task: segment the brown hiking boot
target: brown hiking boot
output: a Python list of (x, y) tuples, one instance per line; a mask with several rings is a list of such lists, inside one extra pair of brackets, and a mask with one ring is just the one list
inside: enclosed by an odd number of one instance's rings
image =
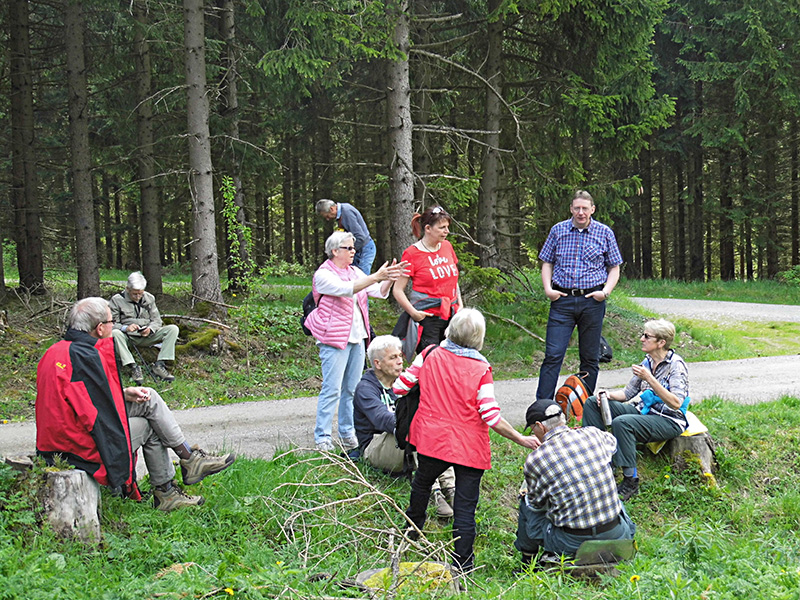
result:
[(154, 375), (164, 381), (169, 382), (174, 382), (175, 377), (168, 372), (164, 363), (164, 362), (159, 360), (155, 362), (152, 366), (152, 371)]
[(205, 498), (199, 495), (195, 496), (188, 494), (173, 482), (167, 490), (162, 490), (158, 488), (153, 488), (154, 503), (154, 507), (161, 511), (168, 512), (180, 508), (191, 506), (199, 506), (205, 503)]
[(199, 482), (207, 476), (220, 472), (230, 466), (236, 459), (235, 453), (229, 453), (221, 456), (209, 455), (199, 448), (193, 447), (190, 459), (180, 459), (180, 463), (183, 480), (184, 485), (192, 485)]
[(135, 364), (130, 365), (130, 373), (131, 379), (135, 382), (137, 386), (142, 386), (144, 381), (142, 369), (139, 365), (134, 363)]

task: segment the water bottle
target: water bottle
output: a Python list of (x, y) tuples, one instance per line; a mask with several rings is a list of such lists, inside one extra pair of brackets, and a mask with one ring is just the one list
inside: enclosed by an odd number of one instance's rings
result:
[(603, 421), (606, 427), (610, 427), (612, 423), (612, 417), (609, 405), (608, 395), (606, 391), (602, 391), (597, 395), (600, 401), (600, 405)]

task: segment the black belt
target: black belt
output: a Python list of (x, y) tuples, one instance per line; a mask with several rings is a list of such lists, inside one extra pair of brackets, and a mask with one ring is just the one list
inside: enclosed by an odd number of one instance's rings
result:
[(592, 287), (584, 289), (576, 288), (565, 288), (557, 284), (553, 283), (551, 285), (554, 290), (565, 293), (570, 296), (584, 296), (587, 294), (597, 291), (602, 290), (605, 284), (602, 284)]
[(610, 531), (620, 523), (620, 518), (618, 514), (614, 519), (605, 523), (593, 527), (580, 529), (565, 527), (561, 528), (564, 532), (581, 536), (592, 536)]

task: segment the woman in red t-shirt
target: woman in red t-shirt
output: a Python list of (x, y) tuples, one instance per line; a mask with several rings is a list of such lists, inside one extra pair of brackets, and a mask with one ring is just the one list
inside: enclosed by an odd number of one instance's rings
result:
[[(394, 298), (412, 319), (419, 324), (417, 352), (431, 344), (438, 344), (445, 338), (444, 333), (451, 317), (463, 305), (458, 282), (458, 261), (451, 244), (447, 240), (451, 216), (442, 208), (434, 205), (422, 214), (415, 214), (411, 223), (413, 233), (419, 240), (404, 251), (402, 260), (410, 265), (406, 276), (398, 278), (393, 289)], [(412, 292), (407, 297), (405, 289), (410, 278)]]

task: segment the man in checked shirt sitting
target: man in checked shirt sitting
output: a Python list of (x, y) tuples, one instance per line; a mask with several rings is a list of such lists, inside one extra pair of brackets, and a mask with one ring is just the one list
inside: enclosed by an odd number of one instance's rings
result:
[(526, 425), (541, 442), (541, 446), (528, 455), (523, 468), (527, 487), (521, 492), (517, 536), (515, 547), (522, 552), (522, 562), (526, 566), (541, 548), (551, 553), (573, 557), (583, 542), (593, 539), (617, 540), (634, 538), (636, 527), (627, 514), (619, 498), (610, 459), (616, 450), (616, 440), (613, 435), (593, 427), (573, 429), (567, 427), (565, 417), (559, 406), (551, 400), (537, 400), (526, 411)]

